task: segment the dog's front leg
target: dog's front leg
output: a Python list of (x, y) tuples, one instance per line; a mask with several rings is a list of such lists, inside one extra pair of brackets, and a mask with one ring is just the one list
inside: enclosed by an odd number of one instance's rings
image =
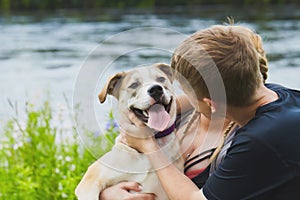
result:
[(99, 200), (99, 196), (100, 192), (105, 188), (105, 185), (101, 184), (106, 182), (104, 181), (99, 181), (103, 178), (101, 174), (103, 173), (103, 167), (99, 162), (95, 162), (90, 166), (82, 179), (76, 188), (75, 193), (78, 199), (79, 200)]

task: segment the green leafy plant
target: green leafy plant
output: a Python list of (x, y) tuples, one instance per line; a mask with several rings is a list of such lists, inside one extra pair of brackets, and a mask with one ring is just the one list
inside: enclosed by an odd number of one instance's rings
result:
[[(53, 123), (53, 112), (48, 102), (45, 102), (41, 108), (35, 109), (33, 105), (27, 104), (26, 109), (27, 119), (22, 124), (15, 116), (6, 123), (1, 134), (0, 153), (0, 199), (17, 200), (22, 199), (26, 200), (49, 199), (53, 200), (60, 199), (76, 199), (74, 192), (75, 188), (90, 164), (95, 161), (95, 158), (88, 149), (84, 148), (79, 139), (74, 127), (70, 130), (71, 134), (66, 132), (62, 125)], [(98, 150), (100, 149), (102, 154), (109, 150), (112, 147), (114, 138), (118, 133), (117, 127), (110, 126), (104, 135), (100, 134), (96, 137), (90, 132), (91, 141), (93, 141)], [(108, 123), (113, 123), (113, 117), (110, 113)], [(107, 144), (99, 149), (99, 144)], [(108, 137), (109, 142), (102, 142), (107, 140)], [(66, 138), (65, 134), (69, 135)]]

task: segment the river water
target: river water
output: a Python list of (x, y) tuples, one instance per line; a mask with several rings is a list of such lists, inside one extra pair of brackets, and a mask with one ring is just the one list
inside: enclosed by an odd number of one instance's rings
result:
[(264, 41), (264, 47), (268, 55), (270, 71), (268, 81), (273, 82), (300, 89), (300, 6), (267, 7), (257, 9), (217, 6), (212, 7), (177, 7), (166, 9), (134, 10), (135, 9), (119, 10), (115, 9), (86, 11), (64, 10), (51, 13), (42, 12), (20, 13), (11, 13), (0, 17), (0, 108), (0, 119), (2, 123), (14, 114), (7, 100), (18, 104), (21, 113), (26, 101), (38, 105), (46, 100), (50, 100), (54, 110), (69, 110), (64, 99), (68, 98), (69, 104), (81, 104), (79, 110), (88, 110), (88, 112), (78, 112), (83, 126), (89, 126), (88, 121), (92, 124), (101, 124), (107, 115), (107, 111), (114, 102), (110, 101), (108, 105), (100, 105), (97, 100), (97, 95), (109, 75), (119, 71), (146, 64), (158, 62), (164, 62), (169, 63), (171, 53), (182, 40), (197, 30), (225, 22), (227, 16), (233, 16), (235, 21), (255, 29), (262, 37)]

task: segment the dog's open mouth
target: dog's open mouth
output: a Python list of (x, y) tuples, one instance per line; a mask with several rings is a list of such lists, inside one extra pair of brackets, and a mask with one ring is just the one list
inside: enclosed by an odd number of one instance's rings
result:
[(173, 100), (172, 98), (168, 104), (165, 104), (161, 102), (157, 102), (146, 109), (144, 110), (139, 109), (132, 106), (130, 108), (136, 116), (137, 117), (145, 123), (148, 123), (149, 127), (157, 130), (160, 131), (164, 130), (168, 124), (170, 120), (170, 118), (169, 114)]

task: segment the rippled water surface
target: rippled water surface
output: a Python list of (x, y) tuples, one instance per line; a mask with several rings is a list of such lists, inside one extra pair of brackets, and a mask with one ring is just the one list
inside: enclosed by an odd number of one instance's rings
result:
[[(13, 113), (8, 105), (7, 99), (22, 105), (27, 101), (38, 104), (48, 98), (55, 107), (64, 103), (64, 95), (71, 101), (74, 93), (79, 102), (84, 99), (93, 99), (90, 105), (95, 106), (98, 93), (103, 83), (101, 77), (106, 76), (105, 71), (109, 74), (144, 64), (158, 62), (169, 62), (171, 54), (175, 47), (187, 36), (198, 30), (226, 21), (226, 16), (233, 16), (237, 22), (244, 24), (256, 30), (264, 38), (264, 46), (270, 61), (269, 82), (275, 82), (291, 87), (300, 89), (300, 9), (296, 6), (254, 9), (244, 8), (231, 8), (219, 6), (215, 7), (182, 8), (147, 10), (105, 10), (81, 12), (77, 11), (61, 11), (53, 13), (14, 13), (0, 17), (0, 88), (1, 96), (0, 119), (6, 119)], [(82, 66), (89, 68), (88, 73), (79, 80), (80, 84), (76, 81), (82, 71)], [(83, 107), (89, 105), (89, 101)]]

